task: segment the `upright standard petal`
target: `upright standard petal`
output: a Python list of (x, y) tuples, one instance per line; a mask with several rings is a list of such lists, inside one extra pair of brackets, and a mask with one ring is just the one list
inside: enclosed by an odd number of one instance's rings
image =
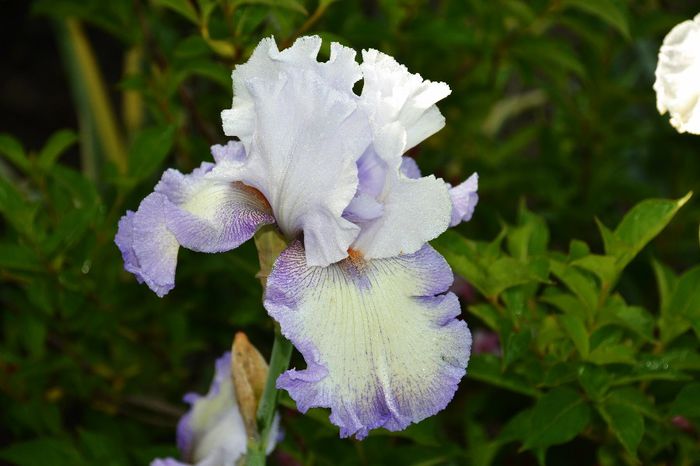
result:
[(445, 119), (434, 104), (451, 94), (448, 84), (425, 80), (418, 74), (412, 74), (406, 68), (390, 56), (375, 50), (366, 50), (362, 52), (363, 61), (361, 67), (364, 80), (360, 103), (370, 116), (375, 133), (388, 124), (399, 122), (406, 134), (404, 151), (413, 147), (445, 126)]
[(665, 38), (659, 53), (654, 88), (656, 92), (658, 110), (662, 115), (668, 111), (671, 117), (671, 123), (680, 133), (687, 132), (700, 135), (700, 14), (692, 20), (684, 21), (673, 28)]
[(301, 67), (279, 72), (276, 81), (264, 77), (246, 80), (247, 96), (254, 106), (255, 118), (248, 154), (244, 164), (217, 164), (212, 173), (221, 180), (240, 181), (259, 190), (269, 202), (278, 226), (288, 238), (297, 238), (303, 233), (308, 261), (312, 265), (327, 265), (347, 257), (347, 249), (358, 234), (359, 228), (341, 215), (358, 189), (357, 162), (370, 143), (370, 133), (365, 115), (357, 108), (356, 99), (330, 86), (324, 77), (313, 71)]
[(255, 100), (249, 88), (249, 80), (264, 80), (270, 83), (277, 82), (282, 74), (306, 70), (314, 73), (325, 85), (351, 96), (353, 86), (361, 77), (360, 67), (355, 60), (356, 51), (332, 42), (330, 58), (327, 62), (318, 62), (317, 57), (322, 42), (319, 36), (305, 36), (296, 40), (292, 46), (280, 51), (272, 37), (262, 40), (246, 63), (237, 65), (232, 74), (234, 93), (232, 108), (222, 111), (223, 130), (226, 135), (239, 137), (249, 150), (253, 136), (256, 120)]
[(461, 310), (456, 296), (446, 292), (454, 277), (445, 260), (428, 245), (414, 254), (386, 259), (366, 261), (354, 254), (345, 260), (327, 267), (310, 267), (306, 264), (302, 244), (296, 241), (280, 255), (268, 279), (264, 307), (280, 323), (282, 331), (301, 352), (307, 363), (307, 369), (286, 371), (278, 380), (277, 386), (288, 391), (303, 413), (311, 407), (331, 407), (331, 421), (340, 427), (341, 436), (365, 437), (371, 429), (382, 427), (391, 430), (400, 430), (443, 409), (452, 398), (466, 369), (470, 353), (471, 337), (466, 322), (456, 319)]

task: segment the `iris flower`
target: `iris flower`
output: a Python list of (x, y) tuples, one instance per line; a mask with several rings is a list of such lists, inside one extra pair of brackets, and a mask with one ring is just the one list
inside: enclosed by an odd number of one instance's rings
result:
[[(241, 413), (236, 400), (232, 376), (231, 363), (232, 354), (228, 352), (216, 360), (214, 377), (207, 395), (201, 396), (193, 392), (185, 395), (184, 401), (191, 405), (190, 409), (180, 420), (177, 427), (177, 444), (184, 462), (170, 458), (154, 460), (150, 466), (234, 466), (242, 456), (246, 454), (248, 438)], [(279, 433), (279, 418), (275, 417), (267, 450), (268, 454), (273, 450)]]
[[(451, 93), (446, 83), (426, 81), (376, 49), (363, 51), (361, 64), (356, 63), (354, 50), (332, 42), (328, 62), (317, 61), (322, 39), (314, 36), (299, 38), (290, 48), (280, 51), (272, 38), (262, 40), (247, 63), (237, 66), (232, 74), (234, 93), (232, 108), (222, 112), (224, 134), (239, 138), (212, 149), (214, 163), (205, 163), (188, 175), (169, 169), (135, 212), (128, 212), (120, 221), (116, 242), (123, 254), (126, 269), (162, 297), (174, 287), (178, 248), (211, 253), (229, 251), (251, 238), (262, 225), (274, 224), (289, 242), (286, 250), (278, 257), (267, 280), (263, 305), (307, 361), (306, 370), (291, 369), (279, 376), (277, 387), (288, 391), (302, 413), (312, 407), (330, 407), (330, 420), (339, 427), (341, 436), (365, 437), (371, 429), (400, 430), (445, 408), (466, 371), (472, 340), (455, 295), (447, 291), (454, 279), (448, 263), (427, 243), (453, 225), (470, 219), (478, 199), (476, 173), (455, 188), (433, 175), (422, 176), (415, 161), (403, 154), (444, 127), (445, 121), (435, 104)], [(352, 90), (361, 78), (363, 87), (359, 95)]]

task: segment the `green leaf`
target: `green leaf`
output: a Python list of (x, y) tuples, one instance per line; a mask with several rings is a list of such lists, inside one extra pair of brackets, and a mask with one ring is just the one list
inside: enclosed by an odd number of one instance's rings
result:
[(514, 286), (530, 283), (546, 282), (550, 266), (545, 258), (535, 258), (525, 263), (508, 256), (503, 256), (499, 249), (499, 240), (487, 244), (470, 241), (453, 231), (448, 231), (432, 242), (433, 246), (443, 255), (457, 273), (461, 275), (477, 288), (484, 295), (488, 297), (495, 297), (504, 290)]
[(617, 269), (621, 270), (655, 237), (665, 228), (678, 211), (692, 196), (692, 191), (682, 198), (677, 200), (653, 199), (642, 201), (631, 209), (624, 217), (613, 233), (617, 240), (610, 244), (606, 243), (606, 254), (617, 256)]
[(695, 417), (700, 418), (700, 383), (696, 382), (687, 385), (681, 389), (677, 396), (670, 406), (670, 415), (680, 415), (688, 417)]
[(545, 254), (549, 240), (549, 232), (545, 221), (539, 216), (527, 210), (523, 201), (521, 201), (519, 213), (519, 222), (518, 226), (509, 228), (507, 236), (507, 244), (510, 254), (515, 258), (524, 261), (533, 255)]
[(610, 25), (623, 35), (626, 39), (630, 39), (629, 20), (629, 15), (624, 4), (618, 0), (564, 0), (563, 5), (566, 7), (574, 8), (596, 16)]
[(579, 60), (575, 51), (566, 42), (544, 37), (525, 36), (513, 44), (510, 49), (511, 53), (522, 62), (523, 66), (527, 66), (533, 63), (538, 63), (545, 67), (548, 72), (555, 71), (560, 71), (573, 74), (580, 78), (586, 77), (586, 70)]
[(23, 196), (9, 181), (0, 176), (0, 211), (4, 216), (6, 221), (17, 231), (33, 239), (37, 234), (33, 226), (34, 219), (37, 209), (37, 204), (31, 204), (26, 201)]
[(518, 332), (509, 330), (506, 335), (503, 335), (503, 340), (505, 340), (505, 345), (503, 345), (504, 355), (504, 363), (507, 367), (517, 360), (521, 358), (524, 354), (528, 352), (529, 346), (532, 339), (532, 333), (527, 329)]
[(637, 449), (644, 434), (645, 428), (644, 419), (641, 413), (636, 409), (627, 404), (618, 403), (612, 398), (597, 406), (601, 415), (620, 442), (629, 453), (635, 457), (637, 456)]
[(657, 283), (657, 285), (659, 296), (659, 307), (662, 314), (665, 314), (668, 310), (672, 293), (676, 286), (678, 278), (672, 269), (664, 264), (656, 260), (652, 260), (652, 264)]
[(610, 386), (611, 381), (611, 377), (604, 367), (597, 366), (592, 364), (584, 363), (578, 369), (578, 380), (580, 384), (584, 389), (586, 393), (592, 400), (597, 401), (603, 398)]
[(0, 458), (7, 460), (19, 466), (44, 466), (48, 465), (57, 466), (79, 466), (85, 464), (78, 452), (69, 442), (50, 438), (43, 438), (15, 444), (8, 447), (0, 451)]
[(170, 151), (174, 141), (175, 127), (171, 125), (163, 127), (154, 127), (143, 130), (136, 136), (129, 151), (129, 172), (132, 182), (137, 182), (151, 176), (161, 165), (163, 161)]
[(542, 448), (557, 444), (568, 442), (578, 435), (588, 424), (590, 420), (590, 408), (576, 391), (567, 387), (563, 387), (555, 389), (538, 399), (532, 411), (530, 429), (525, 439), (523, 447), (527, 449)]
[(608, 324), (618, 325), (630, 330), (648, 341), (653, 341), (654, 320), (651, 314), (644, 308), (637, 306), (628, 306), (619, 295), (614, 295), (606, 304), (600, 312), (600, 317), (597, 323), (601, 326)]
[(682, 275), (679, 279), (671, 297), (667, 313), (664, 317), (669, 321), (673, 321), (676, 316), (682, 317), (688, 319), (693, 327), (697, 335), (700, 335), (700, 266), (697, 266)]
[(26, 246), (16, 244), (0, 243), (0, 268), (25, 271), (38, 271), (42, 270), (41, 262), (34, 251)]
[(586, 307), (587, 311), (587, 315), (592, 316), (598, 307), (598, 303), (599, 291), (594, 279), (586, 272), (557, 261), (550, 261), (552, 271), (581, 301)]
[[(295, 0), (233, 0), (233, 4), (236, 6), (243, 5), (263, 5), (272, 7), (276, 7), (298, 12), (304, 15), (308, 15), (308, 11), (306, 9), (303, 4)], [(326, 4), (332, 2), (326, 1)], [(324, 3), (323, 1), (318, 3)]]
[(471, 378), (512, 391), (526, 395), (535, 397), (539, 396), (539, 392), (526, 381), (519, 377), (511, 373), (501, 371), (501, 363), (500, 358), (489, 354), (476, 354), (471, 359), (469, 365), (469, 374)]
[(30, 169), (30, 163), (22, 146), (19, 141), (9, 134), (2, 133), (0, 136), (0, 154), (2, 154), (18, 168), (27, 173)]
[(78, 140), (77, 134), (71, 130), (60, 130), (52, 135), (40, 152), (38, 158), (38, 165), (40, 169), (47, 171), (53, 166), (56, 161), (71, 145), (75, 144)]
[(609, 393), (609, 399), (616, 404), (623, 404), (658, 422), (663, 421), (658, 411), (653, 402), (646, 397), (639, 389), (632, 387), (625, 387), (614, 390)]
[(571, 265), (581, 268), (596, 275), (600, 280), (602, 285), (609, 287), (616, 279), (617, 272), (616, 267), (616, 258), (611, 256), (598, 255), (594, 254), (590, 254), (580, 258), (571, 262)]
[(155, 3), (168, 8), (176, 12), (193, 23), (197, 25), (199, 24), (199, 18), (197, 12), (192, 5), (190, 1), (186, 0), (154, 0), (154, 4)]
[(589, 355), (588, 360), (597, 364), (636, 364), (635, 351), (633, 348), (622, 343), (615, 342), (614, 340), (606, 340), (593, 348)]
[(578, 352), (583, 359), (587, 358), (589, 353), (589, 344), (588, 333), (584, 322), (580, 317), (572, 314), (563, 314), (558, 316), (558, 319), (561, 325), (573, 342)]
[(492, 305), (487, 303), (481, 303), (468, 306), (468, 312), (476, 316), (481, 320), (489, 327), (496, 332), (500, 332), (502, 327), (500, 323), (503, 319), (496, 308)]

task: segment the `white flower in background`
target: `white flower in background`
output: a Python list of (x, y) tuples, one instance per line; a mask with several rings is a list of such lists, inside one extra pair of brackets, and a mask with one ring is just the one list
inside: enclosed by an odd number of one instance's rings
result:
[(662, 115), (668, 111), (671, 118), (671, 123), (680, 133), (687, 132), (694, 134), (700, 134), (700, 13), (692, 20), (687, 20), (675, 26), (665, 38), (659, 54), (654, 87), (657, 97), (657, 108)]

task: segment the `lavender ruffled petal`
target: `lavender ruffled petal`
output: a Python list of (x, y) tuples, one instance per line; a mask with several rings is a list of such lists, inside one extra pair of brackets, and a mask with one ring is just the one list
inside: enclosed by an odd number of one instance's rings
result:
[(453, 278), (450, 268), (442, 257), (427, 245), (414, 254), (386, 259), (366, 261), (356, 256), (324, 268), (307, 266), (302, 245), (297, 241), (281, 254), (268, 278), (265, 305), (268, 311), (280, 324), (283, 332), (297, 347), (307, 362), (307, 369), (286, 371), (278, 380), (277, 386), (288, 391), (302, 412), (317, 406), (331, 408), (330, 420), (340, 427), (341, 436), (365, 437), (370, 430), (381, 427), (391, 430), (400, 430), (443, 409), (452, 398), (465, 371), (470, 354), (471, 336), (465, 322), (455, 318), (461, 313), (455, 294), (446, 292)]
[(450, 188), (449, 192), (452, 203), (452, 211), (450, 223), (451, 228), (462, 222), (466, 222), (470, 220), (472, 216), (479, 199), (478, 194), (478, 174), (474, 173), (466, 180), (457, 186)]
[(168, 202), (167, 198), (159, 193), (152, 193), (143, 200), (136, 212), (129, 212), (120, 220), (118, 232), (114, 240), (122, 253), (126, 270), (134, 274), (139, 282), (145, 282), (157, 295), (161, 297), (168, 293), (174, 286), (175, 280), (175, 271), (179, 246), (177, 241), (166, 225), (165, 207)]

